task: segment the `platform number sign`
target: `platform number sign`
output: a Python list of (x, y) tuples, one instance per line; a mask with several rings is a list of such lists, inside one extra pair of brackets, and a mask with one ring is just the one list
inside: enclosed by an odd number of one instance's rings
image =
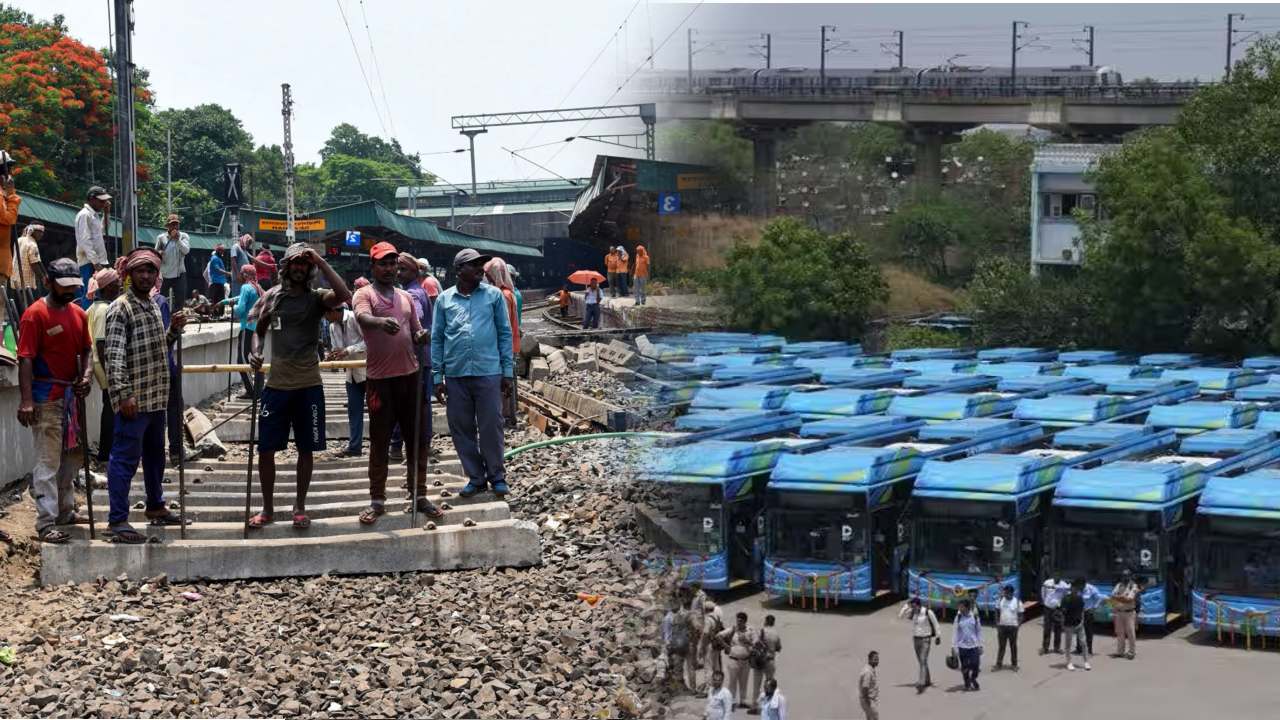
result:
[(345, 245), (349, 247), (361, 247), (361, 235), (360, 231), (351, 230), (346, 232), (345, 237)]
[(663, 215), (678, 214), (681, 210), (681, 199), (679, 193), (660, 193), (658, 199), (658, 214)]

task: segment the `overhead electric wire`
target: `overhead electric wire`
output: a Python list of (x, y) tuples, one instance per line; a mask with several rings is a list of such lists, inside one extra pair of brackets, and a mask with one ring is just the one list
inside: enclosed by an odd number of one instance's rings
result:
[(372, 108), (377, 118), (384, 135), (389, 135), (386, 123), (383, 120), (381, 112), (378, 109), (377, 102), (366, 72), (344, 10), (342, 6), (341, 0), (335, 0), (338, 8), (356, 58), (359, 70), (366, 86), (372, 104)]
[(385, 89), (378, 62), (363, 0), (359, 0), (360, 8), (365, 30), (369, 43), (370, 52), (375, 73), (391, 133), (392, 139), (396, 138), (397, 134), (392, 113), (386, 96)]

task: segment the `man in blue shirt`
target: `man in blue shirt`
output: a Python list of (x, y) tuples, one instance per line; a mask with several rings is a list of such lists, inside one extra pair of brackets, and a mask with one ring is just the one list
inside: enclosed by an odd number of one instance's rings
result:
[(483, 266), (491, 257), (468, 248), (457, 253), (453, 262), (457, 283), (437, 296), (433, 314), (430, 357), (432, 362), (436, 396), (445, 405), (451, 436), (468, 481), (460, 495), (468, 498), (491, 486), (495, 495), (501, 498), (509, 492), (503, 462), (504, 439), (503, 435), (502, 398), (513, 393), (512, 331), (505, 299), (500, 290), (490, 285), (482, 285)]
[(226, 283), (228, 279), (225, 265), (219, 254), (225, 250), (225, 246), (220, 243), (214, 247), (205, 272), (205, 278), (208, 284), (207, 296), (215, 308), (216, 315), (220, 316), (222, 310), (220, 303), (227, 295)]
[(1103, 597), (1097, 588), (1092, 584), (1082, 580), (1083, 584), (1082, 596), (1084, 601), (1084, 625), (1088, 655), (1093, 656), (1093, 637), (1094, 633), (1093, 624), (1095, 620), (1095, 611), (1102, 603)]

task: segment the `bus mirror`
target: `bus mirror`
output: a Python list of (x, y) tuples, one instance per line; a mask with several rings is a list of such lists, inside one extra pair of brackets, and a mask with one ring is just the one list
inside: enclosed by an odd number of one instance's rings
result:
[(713, 531), (714, 527), (714, 522), (713, 518), (709, 517), (704, 517), (702, 520), (702, 525), (703, 531), (709, 533)]
[(992, 545), (993, 551), (998, 552), (1002, 551), (1005, 545), (1005, 538), (1002, 536), (993, 536), (992, 541)]
[(1145, 548), (1140, 551), (1139, 555), (1140, 563), (1145, 567), (1152, 565), (1153, 555), (1151, 550)]
[(842, 525), (841, 530), (841, 538), (843, 542), (847, 542), (851, 540), (853, 536), (853, 528), (848, 525)]

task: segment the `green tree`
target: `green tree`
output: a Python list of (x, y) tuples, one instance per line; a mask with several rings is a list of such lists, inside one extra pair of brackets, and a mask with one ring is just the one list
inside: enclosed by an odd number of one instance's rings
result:
[(898, 258), (924, 272), (934, 281), (945, 281), (949, 278), (948, 257), (961, 249), (970, 250), (977, 239), (977, 224), (970, 209), (965, 205), (943, 197), (925, 196), (916, 200), (893, 215), (890, 221), (888, 231), (891, 243), (899, 252)]
[(715, 285), (723, 300), (733, 326), (758, 332), (777, 332), (793, 338), (854, 339), (860, 337), (874, 305), (887, 301), (888, 289), (877, 267), (872, 262), (864, 245), (847, 234), (827, 235), (793, 218), (780, 218), (765, 226), (757, 245), (738, 244), (728, 252), (725, 271), (716, 276)]
[(1037, 278), (1028, 274), (1026, 261), (997, 256), (980, 261), (964, 294), (962, 307), (975, 321), (972, 340), (978, 347), (999, 345), (1056, 347), (1112, 344), (1099, 338), (1099, 329), (1092, 308), (1093, 294), (1088, 278), (1077, 275), (1056, 276), (1050, 273)]
[(1225, 197), (1232, 212), (1254, 222), (1275, 242), (1280, 243), (1280, 147), (1280, 35), (1273, 35), (1257, 41), (1235, 65), (1229, 81), (1211, 85), (1197, 92), (1180, 112), (1177, 126), (1178, 134), (1203, 157), (1205, 171)]
[(1093, 178), (1110, 216), (1105, 222), (1082, 218), (1085, 243), (1085, 269), (1098, 292), (1100, 321), (1117, 344), (1138, 349), (1171, 349), (1187, 346), (1237, 353), (1265, 342), (1269, 328), (1280, 259), (1276, 247), (1264, 241), (1251, 221), (1231, 214), (1232, 200), (1218, 192), (1199, 148), (1190, 145), (1176, 129), (1149, 130), (1126, 142), (1120, 151), (1102, 160)]
[(747, 203), (753, 174), (753, 153), (751, 141), (741, 137), (731, 123), (715, 121), (684, 121), (659, 125), (656, 138), (660, 157), (680, 162), (707, 166), (713, 170), (719, 195), (729, 205)]
[(359, 159), (375, 161), (396, 166), (400, 169), (392, 175), (408, 175), (414, 178), (422, 178), (419, 154), (405, 154), (397, 139), (387, 141), (379, 137), (366, 134), (349, 123), (343, 123), (334, 127), (329, 138), (319, 153), (323, 163), (334, 157), (343, 155)]
[(191, 181), (214, 197), (221, 198), (223, 166), (230, 161), (247, 164), (252, 154), (252, 138), (232, 111), (217, 104), (203, 104), (192, 108), (165, 110), (155, 114), (155, 131), (147, 145), (154, 147), (158, 145), (158, 156), (163, 159), (165, 144), (165, 128), (172, 132), (173, 159), (173, 176)]

